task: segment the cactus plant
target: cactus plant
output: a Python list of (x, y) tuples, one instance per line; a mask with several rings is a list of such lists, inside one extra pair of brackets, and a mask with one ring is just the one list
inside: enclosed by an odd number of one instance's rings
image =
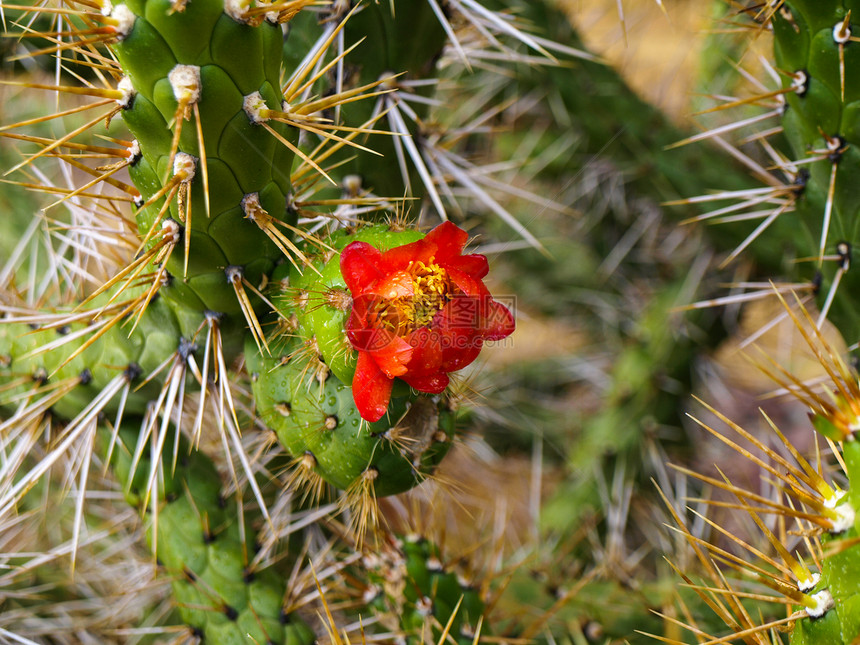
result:
[[(763, 540), (733, 535), (723, 522), (705, 519), (713, 539), (690, 528), (678, 505), (669, 505), (708, 581), (696, 587), (701, 597), (731, 630), (724, 638), (700, 629), (695, 619), (681, 621), (709, 643), (735, 639), (756, 643), (773, 642), (775, 632), (790, 632), (789, 643), (850, 643), (858, 638), (854, 585), (856, 482), (854, 427), (857, 376), (837, 347), (827, 342), (821, 330), (826, 318), (832, 321), (849, 342), (857, 337), (856, 306), (852, 298), (851, 250), (855, 240), (855, 204), (852, 183), (854, 81), (851, 40), (852, 2), (809, 3), (788, 1), (743, 9), (755, 22), (747, 28), (751, 34), (767, 28), (773, 35), (774, 67), (779, 70), (778, 88), (755, 97), (726, 101), (722, 109), (752, 103), (778, 107), (768, 118), (780, 117), (780, 131), (766, 133), (765, 148), (776, 168), (762, 174), (769, 185), (755, 192), (725, 193), (714, 200), (736, 195), (738, 202), (709, 214), (745, 213), (762, 220), (732, 255), (744, 252), (753, 256), (776, 238), (785, 250), (803, 259), (792, 286), (775, 285), (771, 290), (789, 292), (783, 315), (793, 319), (827, 376), (823, 384), (810, 384), (791, 374), (763, 351), (756, 360), (762, 369), (807, 407), (818, 436), (826, 440), (843, 476), (834, 475), (824, 459), (806, 459), (769, 417), (766, 422), (777, 432), (776, 446), (712, 409), (712, 413), (742, 438), (721, 434), (705, 421), (698, 422), (776, 481), (779, 496), (772, 498), (753, 488), (736, 483), (721, 472), (717, 477), (685, 472), (728, 494), (734, 501), (713, 502), (749, 515)], [(726, 563), (765, 592), (749, 592), (721, 570)], [(817, 295), (822, 310), (814, 315), (797, 313), (796, 301), (810, 303), (810, 295)], [(770, 229), (777, 222), (793, 226), (798, 233), (786, 237)], [(779, 609), (767, 608), (767, 602), (774, 602)]]
[[(734, 481), (721, 471), (718, 478), (681, 470), (727, 494), (734, 501), (706, 500), (706, 504), (733, 508), (748, 514), (761, 537), (733, 534), (718, 521), (707, 520), (712, 537), (690, 528), (682, 508), (664, 497), (701, 567), (705, 582), (694, 586), (701, 598), (733, 631), (727, 638), (744, 638), (746, 642), (769, 642), (772, 630), (790, 631), (789, 643), (850, 643), (858, 638), (855, 597), (856, 530), (855, 525), (856, 490), (850, 485), (855, 476), (853, 426), (855, 417), (856, 379), (837, 353), (817, 331), (811, 314), (787, 310), (833, 379), (826, 386), (834, 388), (835, 396), (815, 391), (776, 364), (764, 364), (760, 367), (810, 407), (812, 426), (828, 441), (846, 482), (822, 459), (817, 464), (807, 460), (770, 418), (766, 418), (777, 439), (774, 443), (744, 428), (709, 407), (730, 432), (718, 430), (708, 423), (697, 419), (698, 424), (776, 479), (780, 496), (774, 498)], [(741, 580), (751, 581), (763, 592), (751, 594), (743, 589)], [(740, 581), (720, 570), (725, 563), (740, 574)], [(757, 616), (752, 613), (746, 599), (758, 599)], [(788, 614), (767, 606), (769, 602), (788, 609)], [(694, 619), (685, 625), (704, 634)], [(693, 585), (690, 573), (681, 574)]]
[(447, 634), (459, 643), (471, 643), (480, 632), (485, 608), (480, 590), (440, 560), (437, 546), (419, 535), (411, 535), (400, 538), (394, 537), (378, 551), (366, 554), (362, 563), (367, 570), (368, 584), (365, 593), (373, 598), (371, 602), (380, 606), (382, 616), (387, 616), (395, 631), (404, 631), (403, 642), (438, 642)]
[[(359, 500), (349, 508), (363, 528), (376, 497), (409, 489), (429, 474), (455, 437), (454, 417), (442, 395), (452, 373), (474, 360), (483, 342), (508, 335), (514, 327), (509, 311), (491, 299), (481, 280), (488, 270), (484, 256), (462, 254), (468, 233), (448, 222), (427, 237), (412, 230), (361, 232), (362, 217), (424, 191), (441, 216), (446, 214), (436, 181), (440, 169), (428, 170), (434, 146), (419, 141), (422, 114), (431, 86), (437, 59), (452, 25), (434, 2), (316, 6), (308, 2), (138, 1), (123, 3), (76, 3), (73, 7), (5, 6), (22, 25), (34, 18), (52, 23), (37, 49), (16, 57), (71, 54), (81, 65), (80, 82), (10, 82), (30, 88), (95, 98), (91, 103), (6, 127), (7, 131), (93, 112), (60, 136), (9, 135), (38, 149), (9, 171), (28, 170), (51, 157), (91, 177), (75, 188), (60, 188), (42, 174), (42, 190), (59, 194), (71, 212), (69, 237), (54, 235), (46, 261), (36, 261), (39, 238), (28, 228), (4, 269), (2, 333), (3, 447), (11, 453), (1, 472), (0, 515), (13, 516), (44, 477), (77, 454), (73, 563), (85, 521), (88, 471), (98, 442), (134, 506), (147, 516), (150, 548), (171, 579), (181, 618), (193, 634), (212, 642), (306, 642), (316, 637), (291, 608), (278, 574), (255, 567), (251, 549), (255, 530), (274, 527), (264, 467), (240, 432), (249, 406), (234, 385), (233, 365), (244, 352), (257, 408), (290, 453), (293, 485), (310, 457), (323, 478)], [(390, 279), (412, 271), (415, 290), (427, 283), (434, 299), (414, 294), (423, 310), (401, 326), (373, 308), (356, 314), (355, 302), (386, 296), (362, 261), (386, 264)], [(460, 5), (460, 16), (487, 35), (496, 30), (543, 51), (543, 46), (476, 2)], [(343, 322), (349, 310), (355, 320), (384, 319), (401, 345), (392, 359), (361, 341), (362, 331)], [(223, 478), (198, 448), (214, 421), (239, 513), (224, 512)], [(338, 308), (315, 306), (315, 297), (333, 289), (343, 294)], [(289, 362), (272, 359), (273, 348), (288, 354), (302, 341), (312, 346)], [(364, 244), (341, 276), (340, 261), (354, 238)], [(289, 294), (311, 293), (312, 307), (291, 309)], [(420, 21), (422, 38), (403, 38), (403, 24)], [(245, 526), (245, 503), (257, 509), (262, 525)], [(396, 308), (412, 295), (410, 287), (387, 305)], [(335, 177), (341, 179), (346, 195), (331, 197)], [(463, 341), (466, 346), (435, 346), (437, 338)], [(35, 260), (26, 269), (14, 263), (29, 252)], [(322, 377), (320, 359), (331, 363), (332, 377)], [(379, 126), (386, 118), (398, 136), (392, 137)], [(85, 165), (88, 158), (107, 159), (110, 165)], [(290, 415), (270, 415), (287, 404)], [(294, 285), (277, 293), (287, 276)], [(134, 219), (121, 209), (131, 201)], [(34, 284), (40, 270), (49, 278)]]
[[(642, 641), (632, 630), (661, 631), (649, 609), (667, 615), (660, 640), (685, 643), (680, 627), (692, 627), (692, 642), (771, 642), (773, 628), (792, 626), (792, 644), (852, 643), (858, 636), (853, 583), (853, 492), (785, 440), (789, 458), (764, 450), (782, 469), (752, 460), (781, 482), (791, 501), (781, 503), (708, 474), (696, 478), (739, 499), (710, 507), (748, 513), (778, 556), (737, 537), (744, 556), (705, 541), (670, 500), (671, 511), (710, 582), (677, 593), (678, 610), (654, 544), (626, 552), (633, 540), (663, 541), (638, 515), (649, 501), (642, 473), (653, 473), (667, 435), (678, 448), (682, 413), (698, 341), (713, 345), (723, 336), (717, 317), (700, 306), (687, 315), (672, 310), (721, 277), (710, 252), (754, 260), (756, 277), (788, 277), (820, 302), (807, 337), (834, 378), (832, 399), (774, 366), (767, 369), (812, 408), (818, 432), (837, 447), (848, 482), (854, 477), (853, 421), (857, 379), (813, 329), (829, 317), (851, 341), (858, 335), (852, 296), (854, 88), (851, 2), (730, 3), (752, 24), (742, 36), (773, 32), (777, 89), (720, 106), (745, 110), (740, 122), (690, 137), (633, 94), (616, 72), (580, 49), (575, 33), (551, 2), (429, 1), (349, 2), (194, 0), (83, 1), (29, 6), (2, 5), (14, 32), (26, 35), (6, 64), (56, 58), (56, 76), (6, 81), (17, 91), (51, 91), (71, 100), (56, 113), (5, 124), (0, 133), (30, 153), (13, 167), (21, 185), (55, 195), (42, 223), (11, 218), (0, 267), (0, 521), (5, 528), (58, 490), (75, 492), (67, 550), (81, 573), (95, 517), (91, 483), (101, 465), (140, 517), (162, 592), (170, 585), (175, 612), (140, 620), (185, 623), (179, 634), (208, 642), (531, 642)], [(480, 397), (458, 373), (471, 365), (484, 344), (512, 333), (513, 317), (485, 288), (486, 257), (466, 251), (467, 229), (503, 239), (514, 232), (528, 249), (508, 258), (508, 278), (548, 313), (576, 316), (609, 358), (601, 405), (574, 421), (532, 401), (527, 427), (552, 419), (543, 436), (559, 442), (558, 484), (542, 514), (549, 529), (520, 556), (536, 574), (504, 571), (502, 549), (488, 557), (497, 567), (477, 588), (458, 578), (442, 520), (430, 531), (386, 524), (391, 509), (420, 499), (423, 488), (458, 484), (442, 462), (471, 423), (499, 424), (500, 410), (469, 410)], [(470, 156), (486, 144), (503, 157), (531, 145), (523, 132), (548, 119), (549, 107), (571, 118), (551, 125), (535, 152), (550, 170), (528, 188), (495, 179)], [(599, 208), (574, 223), (567, 184), (590, 174), (598, 152), (627, 195), (608, 198), (629, 232)], [(758, 190), (728, 157), (669, 144), (714, 138), (777, 117), (782, 127), (759, 137), (767, 162), (735, 149), (732, 154), (768, 185)], [(686, 202), (682, 217), (726, 222), (666, 247), (655, 200)], [(27, 567), (3, 578), (15, 595), (9, 638), (75, 639), (44, 626), (27, 632), (18, 607), (32, 608)], [(760, 591), (734, 585), (713, 560), (727, 560), (783, 595), (776, 605), (798, 608), (783, 619)], [(541, 361), (522, 368), (529, 387), (549, 398), (570, 387)], [(821, 577), (788, 550), (790, 531), (763, 518), (774, 515), (799, 523)], [(458, 99), (464, 110), (444, 105), (443, 82), (470, 68)], [(484, 128), (523, 107), (512, 133)], [(724, 438), (746, 456), (765, 444), (731, 422), (754, 449)], [(707, 606), (730, 625), (729, 636), (700, 615)], [(573, 249), (574, 262), (559, 262), (535, 251)], [(486, 515), (502, 526), (508, 519), (497, 496)], [(516, 77), (487, 74), (503, 57)], [(73, 593), (73, 577), (51, 588), (55, 597)], [(560, 213), (528, 225), (535, 206)], [(582, 472), (612, 467), (611, 483)], [(750, 118), (751, 104), (765, 104), (765, 115)], [(805, 263), (786, 262), (785, 244)], [(655, 472), (668, 499), (668, 474)], [(424, 232), (402, 214), (411, 207)], [(721, 193), (696, 197), (725, 180)], [(408, 492), (388, 506), (376, 499)], [(527, 198), (527, 208), (498, 196)], [(472, 549), (494, 551), (479, 539)]]

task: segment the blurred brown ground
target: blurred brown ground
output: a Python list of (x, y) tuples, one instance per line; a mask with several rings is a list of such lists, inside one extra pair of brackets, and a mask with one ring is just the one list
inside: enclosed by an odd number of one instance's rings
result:
[[(631, 86), (650, 102), (658, 106), (677, 121), (682, 122), (689, 118), (689, 99), (695, 88), (697, 67), (707, 31), (711, 26), (710, 2), (699, 0), (664, 0), (664, 12), (655, 0), (559, 0), (589, 49), (603, 57), (621, 72)], [(619, 20), (619, 1), (623, 10), (624, 21)]]

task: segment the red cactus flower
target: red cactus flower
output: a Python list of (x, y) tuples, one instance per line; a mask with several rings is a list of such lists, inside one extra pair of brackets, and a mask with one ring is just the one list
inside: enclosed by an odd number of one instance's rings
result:
[(514, 331), (515, 325), (511, 311), (493, 299), (482, 280), (488, 271), (487, 258), (481, 254), (461, 254), (468, 238), (466, 232), (449, 221), (434, 228), (424, 239), (383, 252), (365, 242), (353, 242), (342, 250), (340, 262), (342, 274), (352, 296), (353, 304), (346, 326), (347, 337), (358, 355), (353, 387), (355, 402), (362, 417), (369, 421), (378, 421), (386, 413), (395, 377), (401, 379), (418, 391), (440, 394), (449, 384), (448, 373), (461, 369), (475, 360), (485, 341), (505, 338)]

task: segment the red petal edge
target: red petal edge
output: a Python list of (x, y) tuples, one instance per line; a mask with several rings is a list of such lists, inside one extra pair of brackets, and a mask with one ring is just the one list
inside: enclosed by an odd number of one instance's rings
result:
[(484, 255), (478, 254), (470, 254), (450, 259), (445, 262), (446, 268), (452, 268), (462, 272), (468, 275), (474, 279), (482, 279), (489, 273), (489, 267), (487, 259)]
[(516, 325), (513, 315), (507, 307), (495, 301), (491, 300), (485, 303), (486, 308), (486, 316), (482, 323), (482, 331), (485, 340), (499, 340), (505, 338), (514, 332)]
[(441, 371), (433, 374), (416, 376), (404, 375), (403, 379), (415, 390), (422, 392), (434, 394), (438, 394), (442, 392), (446, 389), (450, 382), (448, 375), (445, 372)]
[(393, 381), (384, 374), (370, 355), (364, 352), (359, 352), (353, 383), (353, 394), (355, 403), (361, 417), (370, 422), (375, 422), (382, 418), (386, 413), (390, 399)]
[(348, 244), (341, 252), (340, 259), (341, 272), (347, 287), (354, 296), (364, 292), (376, 281), (383, 276), (380, 266), (382, 253), (370, 244), (359, 241)]
[(449, 221), (445, 221), (430, 231), (423, 240), (435, 244), (438, 248), (435, 259), (437, 263), (444, 263), (460, 257), (463, 249), (468, 239), (468, 233)]
[(386, 274), (394, 272), (406, 270), (410, 264), (417, 262), (422, 262), (426, 264), (435, 256), (437, 249), (436, 245), (427, 241), (426, 237), (411, 243), (391, 248), (382, 254), (381, 266)]

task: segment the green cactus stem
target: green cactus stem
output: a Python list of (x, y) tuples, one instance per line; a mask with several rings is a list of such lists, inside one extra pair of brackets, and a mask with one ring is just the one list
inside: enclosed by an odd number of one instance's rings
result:
[(440, 558), (438, 547), (428, 540), (415, 534), (399, 538), (393, 536), (374, 552), (365, 554), (362, 562), (366, 570), (369, 584), (364, 594), (371, 598), (370, 605), (379, 615), (384, 625), (397, 634), (402, 642), (408, 645), (439, 641), (444, 633), (459, 645), (470, 645), (479, 635), (488, 637), (489, 631), (484, 625), (483, 619), (486, 607), (480, 590), (457, 573), (453, 565), (446, 566)]
[(289, 606), (284, 574), (255, 563), (253, 555), (253, 527), (241, 527), (237, 509), (222, 494), (221, 478), (212, 461), (199, 450), (191, 450), (183, 438), (177, 442), (175, 455), (172, 447), (162, 452), (157, 469), (160, 481), (156, 494), (151, 496), (146, 480), (153, 467), (148, 450), (144, 450), (141, 458), (135, 461), (140, 433), (132, 424), (134, 419), (127, 419), (126, 424), (114, 437), (108, 430), (101, 433), (105, 451), (110, 445), (112, 466), (125, 491), (128, 502), (144, 513), (147, 521), (147, 539), (159, 564), (170, 577), (179, 613), (194, 635), (214, 645), (240, 643), (268, 643), (286, 645), (309, 645), (315, 641), (315, 634)]

